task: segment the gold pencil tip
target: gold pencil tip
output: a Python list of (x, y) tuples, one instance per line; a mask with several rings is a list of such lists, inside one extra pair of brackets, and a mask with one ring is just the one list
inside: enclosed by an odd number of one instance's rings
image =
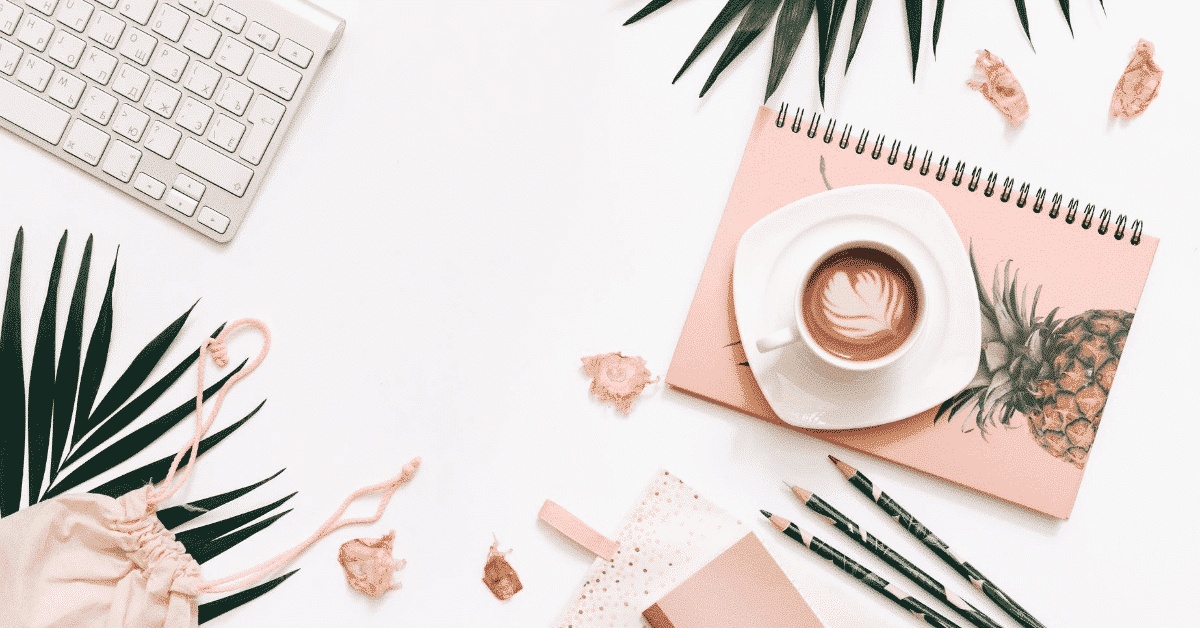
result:
[(844, 476), (848, 479), (858, 472), (856, 469), (845, 463), (833, 456), (829, 455), (830, 459)]

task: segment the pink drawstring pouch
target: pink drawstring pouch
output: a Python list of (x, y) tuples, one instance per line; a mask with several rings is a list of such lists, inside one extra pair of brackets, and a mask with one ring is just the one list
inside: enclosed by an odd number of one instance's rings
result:
[[(162, 485), (137, 488), (116, 499), (96, 494), (61, 495), (0, 519), (0, 628), (190, 628), (198, 625), (197, 596), (247, 587), (291, 561), (320, 539), (343, 526), (377, 522), (397, 488), (410, 479), (421, 461), (417, 458), (407, 464), (398, 475), (382, 483), (362, 488), (350, 495), (329, 520), (301, 544), (257, 566), (219, 580), (203, 580), (198, 564), (157, 518), (158, 507), (186, 483), (193, 465), (179, 466), (190, 450), (189, 462), (195, 460), (200, 440), (213, 422), (229, 387), (258, 367), (270, 346), (269, 330), (259, 321), (244, 318), (229, 325), (217, 338), (203, 342), (199, 362), (196, 429), (191, 442), (178, 452)], [(228, 380), (217, 393), (209, 416), (203, 417), (203, 384), (206, 353), (220, 366), (227, 364), (223, 342), (232, 331), (247, 326), (259, 329), (265, 340), (257, 358)], [(374, 492), (382, 495), (374, 516), (340, 519), (353, 500)]]

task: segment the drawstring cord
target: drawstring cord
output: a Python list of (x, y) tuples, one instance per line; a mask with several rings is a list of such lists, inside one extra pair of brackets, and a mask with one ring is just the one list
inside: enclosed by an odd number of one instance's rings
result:
[[(207, 339), (200, 345), (196, 407), (196, 428), (191, 442), (177, 453), (162, 484), (147, 496), (148, 505), (155, 508), (175, 494), (188, 481), (198, 453), (199, 443), (214, 421), (227, 393), (232, 386), (255, 370), (264, 359), (270, 347), (270, 332), (264, 323), (256, 319), (240, 319), (230, 324), (214, 339)], [(381, 483), (361, 488), (348, 496), (337, 511), (305, 541), (273, 558), (239, 573), (217, 580), (200, 582), (197, 588), (198, 593), (220, 593), (248, 586), (297, 557), (322, 538), (345, 526), (378, 522), (397, 489), (412, 478), (421, 461), (418, 456), (405, 465), (399, 474)], [(230, 334), (243, 327), (255, 328), (263, 335), (263, 344), (258, 354), (244, 369), (230, 377), (215, 395), (212, 408), (207, 418), (203, 415), (205, 358), (208, 354), (220, 368), (228, 364), (226, 340)], [(382, 495), (374, 514), (367, 517), (340, 519), (351, 504), (361, 497), (377, 493)], [(182, 459), (190, 450), (191, 454), (180, 475), (176, 478)]]

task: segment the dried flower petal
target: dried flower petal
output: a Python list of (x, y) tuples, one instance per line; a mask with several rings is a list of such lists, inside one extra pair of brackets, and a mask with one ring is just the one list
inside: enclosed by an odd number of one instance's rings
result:
[(504, 552), (498, 551), (498, 540), (490, 548), (484, 571), (483, 581), (496, 598), (503, 601), (509, 599), (523, 588), (517, 573), (506, 560), (505, 556), (512, 551)]
[(651, 374), (645, 367), (644, 358), (624, 356), (619, 352), (582, 357), (583, 367), (586, 374), (593, 379), (590, 390), (591, 394), (603, 402), (610, 403), (625, 415), (630, 411), (633, 399), (639, 395), (648, 384), (657, 382), (659, 378), (650, 379)]
[(1153, 99), (1157, 96), (1163, 71), (1153, 60), (1154, 48), (1152, 43), (1143, 39), (1139, 39), (1132, 58), (1118, 82), (1114, 91), (1110, 107), (1110, 115), (1114, 117), (1130, 119), (1143, 113)]
[(360, 538), (346, 542), (340, 547), (338, 559), (345, 571), (348, 583), (357, 590), (372, 597), (380, 597), (389, 590), (401, 588), (399, 584), (392, 582), (393, 573), (407, 563), (403, 560), (395, 560), (392, 556), (393, 543), (396, 533), (392, 531), (378, 539)]
[(1013, 127), (1019, 126), (1029, 115), (1029, 106), (1025, 94), (1017, 80), (1003, 60), (986, 50), (978, 51), (974, 69), (984, 76), (984, 81), (969, 80), (968, 85), (973, 89), (981, 92), (986, 99), (994, 105)]

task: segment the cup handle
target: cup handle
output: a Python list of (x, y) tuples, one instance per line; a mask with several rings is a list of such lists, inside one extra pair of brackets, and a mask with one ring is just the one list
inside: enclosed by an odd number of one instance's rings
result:
[(765, 353), (779, 348), (799, 340), (799, 336), (794, 326), (790, 326), (775, 331), (761, 338), (756, 341), (756, 347), (760, 353)]

